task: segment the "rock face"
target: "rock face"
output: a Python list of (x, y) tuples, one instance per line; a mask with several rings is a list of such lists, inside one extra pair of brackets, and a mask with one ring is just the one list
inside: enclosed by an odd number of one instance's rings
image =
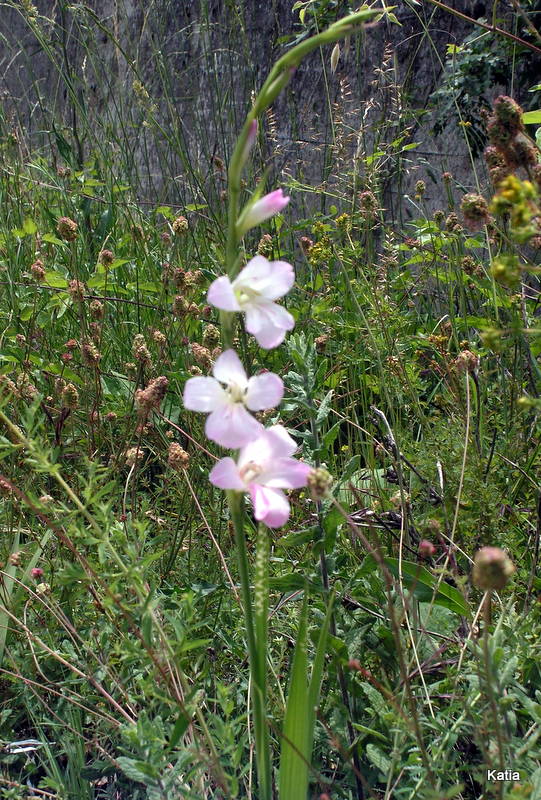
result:
[[(141, 198), (179, 203), (218, 200), (225, 178), (222, 166), (254, 91), (261, 85), (273, 61), (302, 30), (291, 0), (128, 0), (90, 0), (86, 5), (37, 0), (36, 6), (16, 0), (0, 14), (0, 34), (5, 44), (0, 63), (5, 101), (4, 116), (35, 148), (50, 140), (61, 164), (80, 165), (95, 153), (99, 171), (106, 168), (129, 180)], [(436, 141), (431, 132), (433, 119), (423, 113), (440, 80), (447, 44), (459, 44), (474, 27), (428, 5), (400, 3), (395, 10), (400, 25), (385, 20), (342, 45), (336, 72), (330, 69), (331, 47), (311, 55), (302, 64), (265, 121), (260, 163), (271, 163), (277, 175), (339, 194), (345, 185), (383, 190), (387, 206), (403, 206), (402, 197), (417, 179), (429, 176), (427, 198), (435, 207), (442, 202), (440, 174), (446, 170), (470, 185), (471, 164), (460, 128), (451, 122)], [(324, 192), (304, 194), (308, 206), (324, 207), (329, 201)], [(347, 12), (347, 2), (338, 2), (321, 24), (333, 21)], [(454, 7), (474, 14), (469, 2), (457, 0)], [(418, 142), (416, 150), (402, 148)]]

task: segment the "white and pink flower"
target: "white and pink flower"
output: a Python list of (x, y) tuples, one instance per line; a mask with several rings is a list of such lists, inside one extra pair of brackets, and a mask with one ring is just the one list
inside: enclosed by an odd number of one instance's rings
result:
[(246, 330), (255, 337), (259, 345), (265, 349), (271, 349), (281, 344), (287, 331), (292, 330), (295, 324), (292, 315), (273, 301), (283, 296), (290, 290), (294, 282), (294, 271), (291, 264), (281, 261), (270, 262), (265, 257), (258, 255), (249, 261), (232, 282), (226, 275), (216, 279), (209, 288), (207, 297), (210, 304), (222, 310), (230, 312), (244, 312), (246, 316)]
[(185, 385), (183, 398), (185, 407), (190, 410), (209, 414), (205, 428), (206, 437), (222, 446), (236, 449), (246, 445), (260, 435), (265, 428), (246, 409), (254, 412), (275, 407), (281, 402), (284, 389), (282, 380), (273, 373), (267, 372), (248, 378), (240, 360), (234, 350), (230, 349), (222, 353), (215, 362), (213, 369), (213, 377), (195, 377), (188, 380)]
[(312, 467), (291, 457), (297, 448), (295, 442), (282, 425), (276, 425), (261, 432), (259, 436), (241, 449), (236, 463), (231, 457), (222, 458), (214, 467), (209, 476), (212, 484), (218, 488), (249, 493), (253, 504), (255, 518), (272, 528), (282, 527), (287, 521), (290, 514), (290, 506), (283, 490), (303, 487), (307, 485), (307, 479)]

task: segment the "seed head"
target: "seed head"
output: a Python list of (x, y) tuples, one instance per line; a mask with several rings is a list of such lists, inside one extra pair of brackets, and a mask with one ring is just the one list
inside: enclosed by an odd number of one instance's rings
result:
[(104, 316), (104, 306), (102, 302), (96, 299), (91, 301), (89, 308), (90, 314), (94, 320), (102, 320)]
[(57, 222), (57, 231), (61, 239), (71, 242), (76, 240), (78, 232), (78, 226), (75, 221), (67, 217), (61, 217)]
[(188, 221), (185, 216), (179, 216), (172, 222), (172, 228), (175, 235), (181, 236), (187, 233), (189, 228)]
[(314, 500), (320, 500), (325, 498), (328, 496), (333, 483), (333, 478), (327, 470), (321, 467), (318, 467), (308, 474), (307, 480), (307, 484)]
[(207, 348), (211, 349), (217, 346), (220, 341), (220, 330), (214, 325), (210, 324), (205, 327), (202, 338), (203, 344)]
[(273, 254), (273, 237), (269, 234), (264, 234), (259, 241), (257, 250), (258, 254), (270, 259)]
[(198, 365), (204, 369), (209, 370), (212, 365), (212, 359), (211, 354), (208, 348), (201, 345), (197, 343), (192, 343), (191, 348), (194, 359)]
[(108, 267), (113, 263), (114, 259), (114, 255), (112, 251), (108, 249), (104, 249), (99, 253), (98, 260), (103, 266)]
[(74, 279), (69, 282), (68, 289), (68, 293), (74, 302), (81, 302), (84, 300), (85, 284), (78, 280)]
[(175, 471), (188, 468), (190, 460), (189, 454), (176, 442), (172, 442), (169, 447), (168, 452), (168, 466)]
[(82, 360), (85, 365), (89, 367), (97, 367), (101, 359), (101, 354), (94, 343), (90, 342), (84, 342), (81, 347), (81, 354)]
[(135, 396), (135, 402), (140, 411), (146, 416), (153, 409), (158, 410), (162, 401), (166, 394), (169, 383), (168, 378), (161, 376), (150, 381), (146, 388), (137, 390)]
[(167, 343), (167, 338), (164, 333), (156, 329), (152, 334), (152, 338), (155, 343), (160, 347), (164, 347)]
[(478, 194), (470, 193), (463, 196), (461, 203), (461, 210), (464, 216), (464, 220), (469, 230), (475, 231), (481, 229), (489, 220), (489, 215), (488, 204), (484, 197)]
[(127, 450), (125, 454), (125, 462), (128, 467), (133, 467), (137, 463), (141, 461), (143, 456), (143, 452), (141, 448), (136, 447), (132, 447)]
[(73, 383), (68, 383), (63, 389), (61, 394), (62, 406), (71, 410), (77, 409), (79, 402), (79, 395), (77, 389)]
[(418, 552), (421, 557), (427, 559), (433, 557), (436, 552), (436, 548), (434, 544), (429, 540), (423, 538), (419, 544)]
[(480, 549), (475, 555), (472, 575), (472, 579), (475, 586), (483, 590), (502, 590), (516, 570), (516, 569), (506, 553), (501, 548), (488, 546)]
[(147, 366), (151, 364), (151, 356), (147, 346), (143, 334), (135, 334), (132, 345), (132, 352), (134, 357), (139, 363)]
[(37, 283), (43, 282), (45, 278), (45, 271), (43, 263), (39, 258), (31, 265), (30, 269), (32, 276)]

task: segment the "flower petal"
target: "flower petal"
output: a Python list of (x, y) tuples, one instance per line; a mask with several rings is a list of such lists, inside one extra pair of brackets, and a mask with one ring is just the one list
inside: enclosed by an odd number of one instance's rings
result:
[(292, 287), (295, 277), (294, 270), (291, 264), (281, 261), (270, 262), (265, 257), (258, 255), (251, 259), (241, 271), (233, 283), (235, 289), (245, 286), (258, 292), (267, 300), (274, 300), (286, 294)]
[(253, 411), (257, 411), (276, 407), (281, 402), (284, 391), (284, 387), (281, 378), (274, 373), (269, 372), (251, 377), (248, 381), (248, 385), (245, 399), (245, 403), (248, 408)]
[(259, 345), (265, 349), (271, 349), (279, 345), (285, 337), (286, 331), (292, 330), (295, 323), (292, 315), (280, 306), (272, 302), (252, 303), (246, 310), (246, 330), (256, 338)]
[(230, 403), (210, 414), (207, 419), (205, 429), (206, 436), (211, 440), (224, 447), (236, 449), (243, 447), (260, 435), (263, 427), (245, 408), (242, 404)]
[(240, 311), (240, 307), (235, 296), (231, 282), (227, 276), (222, 276), (213, 281), (209, 288), (207, 295), (208, 302), (212, 305), (220, 309), (231, 312), (236, 311)]
[(263, 429), (259, 435), (242, 448), (238, 458), (238, 465), (240, 469), (251, 461), (260, 466), (264, 472), (270, 470), (274, 461), (281, 458), (290, 457), (297, 449), (297, 445), (293, 439), (282, 425), (276, 425), (267, 429)]
[(264, 522), (268, 526), (272, 528), (277, 528), (282, 526), (287, 522), (290, 512), (290, 506), (288, 501), (284, 494), (280, 491), (266, 488), (255, 483), (251, 483), (248, 487), (254, 508), (254, 515), (256, 520)]
[(237, 226), (237, 232), (241, 236), (253, 227), (268, 219), (281, 211), (289, 203), (290, 198), (284, 195), (282, 189), (277, 189), (261, 198), (255, 202), (247, 206), (240, 215)]
[(216, 379), (209, 377), (197, 376), (199, 377), (190, 378), (186, 383), (184, 389), (183, 398), (184, 406), (189, 410), (206, 413), (210, 413), (223, 406), (227, 401), (227, 395)]
[(258, 478), (261, 483), (270, 488), (281, 489), (289, 489), (300, 488), (306, 486), (308, 476), (313, 469), (310, 465), (292, 458), (285, 457), (276, 459), (265, 472), (261, 474)]
[(222, 383), (227, 384), (233, 383), (238, 385), (241, 389), (245, 389), (248, 385), (248, 379), (244, 368), (236, 352), (232, 349), (228, 349), (221, 354), (217, 359), (214, 365), (213, 372), (214, 377)]
[(239, 475), (237, 466), (231, 457), (226, 457), (217, 462), (209, 474), (209, 480), (215, 486), (222, 489), (231, 489), (243, 491), (246, 488)]

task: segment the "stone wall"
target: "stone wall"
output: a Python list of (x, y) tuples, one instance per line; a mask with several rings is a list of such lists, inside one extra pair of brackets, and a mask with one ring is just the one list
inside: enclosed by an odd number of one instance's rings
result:
[[(55, 0), (35, 0), (39, 15), (28, 14), (18, 1), (3, 9), (0, 18), (0, 72), (6, 112), (34, 148), (51, 140), (60, 164), (68, 158), (76, 164), (98, 151), (102, 164), (111, 164), (130, 179), (142, 199), (175, 202), (199, 202), (220, 191), (222, 179), (218, 157), (225, 160), (254, 90), (262, 83), (270, 65), (300, 28), (290, 0), (90, 0), (86, 6)], [(432, 133), (432, 117), (423, 113), (439, 83), (447, 44), (458, 44), (473, 27), (427, 4), (410, 4), (399, 0), (395, 12), (400, 25), (385, 21), (344, 45), (336, 72), (330, 70), (330, 47), (305, 59), (267, 120), (260, 158), (284, 178), (339, 193), (353, 179), (358, 189), (375, 183), (384, 188), (386, 203), (407, 215), (416, 213), (413, 205), (401, 200), (418, 177), (428, 178), (428, 200), (434, 207), (442, 203), (440, 173), (450, 171), (468, 187), (471, 182), (471, 161), (455, 122), (437, 140)], [(321, 193), (304, 193), (307, 206), (322, 205), (330, 201)], [(473, 13), (468, 0), (456, 0), (455, 7)], [(418, 143), (417, 149), (400, 152), (403, 144)], [(416, 115), (404, 115), (404, 107), (417, 110)], [(374, 149), (383, 155), (369, 161)], [(388, 147), (403, 136), (402, 144)]]

